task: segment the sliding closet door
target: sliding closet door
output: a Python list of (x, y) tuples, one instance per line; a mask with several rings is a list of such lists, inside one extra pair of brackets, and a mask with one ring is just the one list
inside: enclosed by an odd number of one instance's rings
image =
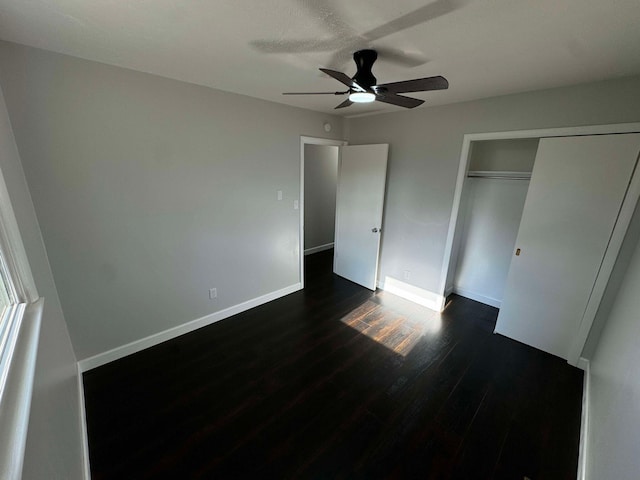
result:
[(624, 134), (541, 139), (538, 150), (507, 281), (505, 293), (496, 328), (496, 332), (566, 359), (578, 329), (640, 151), (640, 134)]

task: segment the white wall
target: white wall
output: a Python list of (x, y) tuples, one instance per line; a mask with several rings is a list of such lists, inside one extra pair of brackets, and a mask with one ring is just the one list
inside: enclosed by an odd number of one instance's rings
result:
[(464, 216), (461, 247), (454, 282), (454, 291), (469, 298), (497, 307), (501, 304), (529, 184), (528, 180), (469, 178), (465, 184), (465, 211), (460, 213)]
[[(292, 208), (300, 189), (300, 135), (324, 137), (323, 122), (331, 121), (333, 138), (342, 138), (342, 119), (9, 43), (0, 43), (0, 83), (3, 87), (19, 150), (77, 357), (83, 359), (242, 302), (299, 283), (299, 212)], [(207, 291), (216, 286), (219, 298), (210, 301)], [(285, 193), (282, 202), (277, 200), (278, 189)]]
[[(463, 136), (470, 133), (640, 121), (640, 76), (618, 80), (500, 97), (433, 108), (423, 108), (395, 113), (349, 119), (347, 126), (349, 144), (390, 143), (390, 151), (380, 270), (381, 279), (390, 276), (401, 280), (403, 270), (411, 270), (410, 284), (440, 295), (441, 272)], [(456, 88), (453, 82), (450, 88)]]
[(305, 144), (304, 157), (305, 161), (304, 170), (304, 224), (305, 228), (304, 243), (305, 250), (326, 245), (334, 242), (335, 230), (336, 193), (338, 170), (338, 159), (339, 149), (335, 146)]
[(23, 479), (82, 479), (82, 439), (81, 435), (75, 359), (44, 245), (14, 139), (3, 95), (0, 89), (0, 167), (4, 177), (39, 294), (45, 298), (44, 309), (39, 343), (23, 473)]
[[(591, 374), (589, 396), (589, 421), (587, 479), (596, 480), (607, 478), (623, 480), (637, 479), (640, 471), (640, 457), (637, 452), (640, 441), (640, 376), (636, 368), (640, 361), (640, 294), (640, 250), (638, 242), (638, 227), (640, 223), (640, 213), (637, 209), (632, 223), (616, 265), (616, 270), (621, 271), (617, 293), (608, 305), (607, 319), (591, 360)], [(612, 278), (616, 279), (615, 270)]]

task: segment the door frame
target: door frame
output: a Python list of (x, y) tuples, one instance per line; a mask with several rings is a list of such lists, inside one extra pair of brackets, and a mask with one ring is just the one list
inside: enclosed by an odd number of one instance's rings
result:
[(301, 290), (305, 287), (304, 266), (304, 204), (305, 170), (304, 172), (305, 159), (304, 155), (305, 149), (305, 145), (309, 144), (313, 145), (336, 146), (344, 146), (348, 144), (347, 140), (320, 138), (321, 137), (300, 136), (300, 183), (299, 206), (299, 270)]
[[(574, 136), (634, 133), (640, 133), (640, 122), (628, 123), (513, 131), (464, 134), (454, 196), (443, 259), (439, 292), (442, 297), (443, 309), (449, 283), (453, 281), (453, 274), (449, 276), (449, 269), (453, 258), (457, 258), (459, 247), (455, 242), (461, 202), (471, 155), (471, 144), (475, 141)], [(581, 355), (599, 306), (635, 208), (640, 198), (640, 168), (635, 168), (624, 199), (590, 297), (567, 362), (574, 366), (583, 366)]]

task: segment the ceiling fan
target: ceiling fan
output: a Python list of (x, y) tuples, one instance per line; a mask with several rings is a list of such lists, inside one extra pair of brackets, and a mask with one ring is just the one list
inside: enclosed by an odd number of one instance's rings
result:
[(366, 103), (378, 101), (407, 108), (414, 108), (422, 104), (424, 100), (399, 95), (400, 93), (430, 91), (447, 89), (449, 85), (448, 81), (442, 76), (438, 76), (390, 83), (382, 84), (377, 84), (377, 80), (371, 70), (373, 65), (377, 58), (377, 51), (369, 49), (356, 51), (353, 55), (357, 68), (356, 74), (352, 78), (338, 71), (322, 68), (320, 70), (347, 86), (349, 90), (333, 92), (293, 92), (283, 93), (283, 95), (313, 95), (318, 94), (349, 95), (348, 99), (338, 105), (336, 109), (347, 107), (355, 103)]

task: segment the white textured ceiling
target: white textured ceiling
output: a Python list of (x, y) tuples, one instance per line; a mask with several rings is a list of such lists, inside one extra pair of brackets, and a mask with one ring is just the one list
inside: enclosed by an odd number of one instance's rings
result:
[(450, 82), (450, 90), (413, 95), (426, 100), (425, 106), (640, 74), (640, 0), (254, 0), (0, 0), (0, 38), (36, 47), (313, 110), (347, 115), (401, 109), (378, 103), (332, 111), (342, 98), (333, 96), (285, 97), (280, 94), (286, 91), (339, 91), (342, 85), (318, 71), (319, 67), (338, 69), (352, 76), (356, 69), (349, 55), (360, 48), (373, 47), (381, 53), (372, 71), (382, 83), (443, 74)]

